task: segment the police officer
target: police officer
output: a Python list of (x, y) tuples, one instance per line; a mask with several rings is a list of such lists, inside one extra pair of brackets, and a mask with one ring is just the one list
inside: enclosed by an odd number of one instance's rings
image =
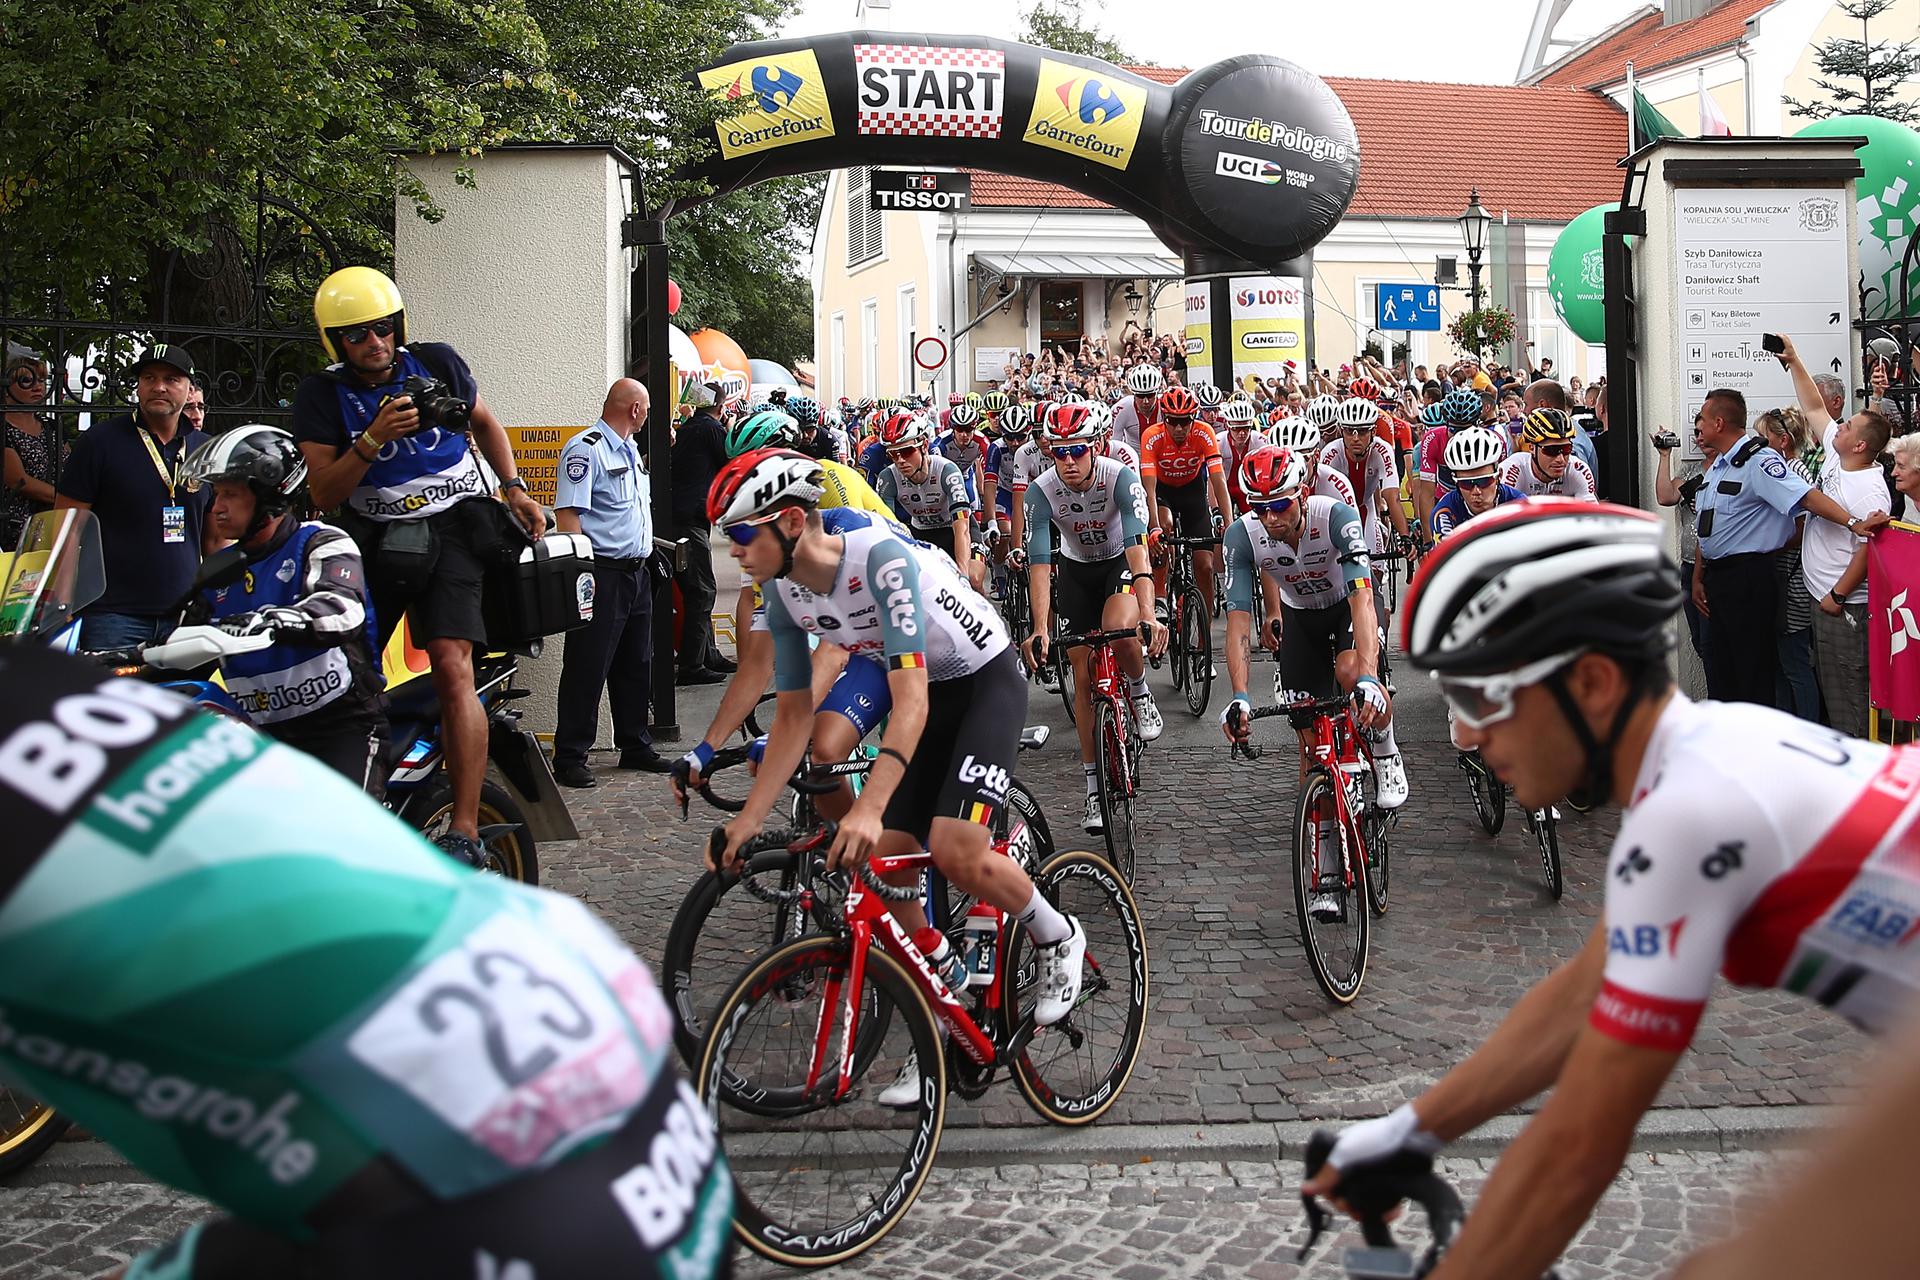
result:
[(1699, 554), (1692, 585), (1695, 606), (1711, 618), (1705, 664), (1709, 698), (1774, 705), (1777, 656), (1775, 616), (1777, 604), (1776, 556), (1794, 534), (1796, 519), (1803, 513), (1833, 521), (1854, 533), (1863, 522), (1788, 468), (1783, 457), (1759, 437), (1746, 434), (1747, 408), (1742, 392), (1723, 388), (1710, 391), (1699, 415), (1699, 439), (1718, 453), (1706, 471), (1698, 499)]
[(649, 395), (638, 381), (622, 378), (611, 386), (596, 425), (570, 438), (560, 457), (556, 503), (557, 529), (564, 533), (585, 533), (594, 550), (594, 611), (590, 624), (568, 634), (564, 651), (554, 743), (554, 777), (569, 787), (593, 787), (597, 782), (585, 764), (587, 753), (597, 739), (599, 703), (603, 687), (609, 695), (620, 768), (664, 773), (671, 767), (653, 748), (648, 727), (651, 700), (652, 610), (650, 481), (632, 439), (648, 417)]

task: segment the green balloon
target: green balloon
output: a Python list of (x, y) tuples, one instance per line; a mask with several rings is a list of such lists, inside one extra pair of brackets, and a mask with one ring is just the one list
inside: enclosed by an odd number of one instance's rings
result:
[[(1798, 131), (1797, 137), (1863, 136), (1868, 140), (1856, 151), (1865, 173), (1856, 181), (1859, 266), (1866, 293), (1863, 319), (1886, 320), (1903, 313), (1899, 303), (1899, 264), (1920, 217), (1920, 132), (1902, 124), (1872, 116), (1836, 116), (1815, 122)], [(1920, 311), (1920, 267), (1910, 277), (1905, 312)]]
[(1574, 334), (1590, 344), (1605, 341), (1604, 294), (1602, 247), (1605, 214), (1619, 207), (1616, 202), (1599, 205), (1578, 215), (1562, 230), (1550, 253), (1548, 268), (1548, 288), (1561, 319)]

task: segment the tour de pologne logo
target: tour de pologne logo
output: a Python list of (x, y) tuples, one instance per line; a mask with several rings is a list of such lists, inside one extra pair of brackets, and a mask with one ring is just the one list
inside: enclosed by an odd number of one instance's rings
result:
[(1801, 201), (1798, 206), (1798, 221), (1802, 230), (1811, 233), (1824, 233), (1839, 228), (1841, 216), (1841, 207), (1839, 199), (1828, 197), (1811, 197)]
[(1581, 283), (1589, 288), (1597, 290), (1604, 287), (1604, 273), (1603, 250), (1596, 248), (1585, 252), (1581, 261), (1580, 273)]

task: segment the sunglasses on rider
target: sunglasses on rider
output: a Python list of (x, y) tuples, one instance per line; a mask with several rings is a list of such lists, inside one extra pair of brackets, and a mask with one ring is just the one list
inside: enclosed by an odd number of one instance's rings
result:
[(762, 527), (778, 519), (782, 511), (775, 511), (761, 517), (725, 526), (724, 530), (728, 538), (737, 545), (744, 547), (751, 545), (757, 537)]
[(1342, 433), (1351, 436), (1366, 436), (1374, 434), (1375, 430), (1373, 426), (1350, 425), (1342, 428)]
[(1469, 728), (1480, 729), (1510, 718), (1514, 712), (1514, 696), (1518, 689), (1538, 682), (1569, 665), (1588, 650), (1579, 648), (1533, 662), (1510, 672), (1479, 676), (1432, 674), (1454, 718)]
[(1164, 420), (1169, 426), (1175, 425), (1190, 426), (1194, 421), (1193, 416), (1189, 415), (1182, 416), (1176, 415), (1167, 415)]
[(1560, 444), (1544, 444), (1535, 446), (1535, 451), (1543, 457), (1563, 457), (1569, 455), (1574, 447), (1569, 443)]
[(1283, 514), (1291, 508), (1297, 500), (1294, 496), (1265, 502), (1257, 501), (1250, 501), (1249, 506), (1256, 514)]
[(385, 338), (392, 336), (396, 330), (396, 326), (391, 318), (383, 318), (367, 324), (350, 327), (339, 330), (343, 341), (351, 345), (358, 345), (366, 341), (370, 335)]
[(1049, 452), (1055, 460), (1079, 459), (1087, 455), (1090, 450), (1091, 446), (1084, 444), (1073, 445), (1049, 448)]
[(1496, 478), (1491, 475), (1478, 477), (1454, 477), (1458, 488), (1478, 490), (1494, 484)]
[(922, 451), (920, 445), (910, 445), (886, 450), (888, 458), (905, 458), (917, 455)]

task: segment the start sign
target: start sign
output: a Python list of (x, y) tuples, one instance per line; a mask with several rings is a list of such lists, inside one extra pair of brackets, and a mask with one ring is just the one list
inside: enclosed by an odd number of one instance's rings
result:
[(970, 210), (970, 174), (947, 172), (902, 172), (875, 169), (869, 172), (869, 200), (871, 209), (877, 211), (939, 211), (966, 212)]

